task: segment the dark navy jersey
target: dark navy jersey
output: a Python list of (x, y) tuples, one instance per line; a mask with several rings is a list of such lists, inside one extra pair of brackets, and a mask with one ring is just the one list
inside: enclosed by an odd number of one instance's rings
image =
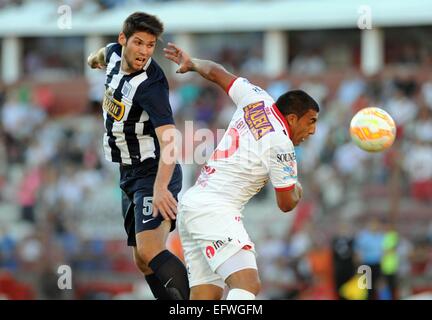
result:
[(103, 112), (106, 130), (103, 143), (106, 160), (124, 164), (137, 164), (149, 158), (158, 160), (160, 151), (155, 129), (160, 126), (174, 124), (172, 111), (169, 101), (168, 83), (163, 71), (155, 61), (150, 58), (142, 70), (129, 74), (123, 72), (120, 67), (122, 50), (122, 46), (116, 42), (106, 45), (105, 57), (107, 66), (106, 70), (105, 91), (103, 102)]

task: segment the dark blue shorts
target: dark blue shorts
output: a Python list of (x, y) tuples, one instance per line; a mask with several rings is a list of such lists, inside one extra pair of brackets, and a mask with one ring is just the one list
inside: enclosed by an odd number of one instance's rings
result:
[[(122, 210), (124, 221), (124, 225), (128, 238), (127, 240), (128, 246), (136, 246), (136, 234), (146, 230), (152, 230), (158, 227), (164, 219), (160, 214), (154, 219), (152, 213), (153, 188), (157, 172), (158, 165), (158, 161), (154, 159), (148, 159), (137, 165), (120, 165), (120, 187), (122, 191)], [(168, 188), (177, 201), (178, 194), (181, 190), (182, 184), (182, 170), (178, 163), (175, 168)], [(171, 231), (175, 230), (175, 219), (171, 223)]]

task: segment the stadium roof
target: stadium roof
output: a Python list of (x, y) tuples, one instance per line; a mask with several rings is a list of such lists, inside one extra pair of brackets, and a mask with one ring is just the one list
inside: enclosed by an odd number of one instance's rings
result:
[(241, 1), (172, 1), (159, 3), (155, 2), (125, 5), (115, 9), (100, 11), (92, 2), (85, 2), (84, 8), (78, 11), (72, 10), (71, 29), (63, 29), (58, 26), (58, 22), (63, 12), (58, 13), (60, 5), (55, 1), (32, 1), (20, 7), (3, 8), (0, 13), (0, 36), (56, 36), (79, 35), (104, 35), (117, 34), (125, 17), (135, 11), (145, 11), (159, 16), (164, 22), (167, 33), (190, 32), (258, 31), (267, 30), (288, 30), (311, 29), (340, 28), (356, 28), (363, 5), (370, 5), (373, 27), (432, 25), (432, 1), (426, 0), (307, 0), (264, 1), (249, 2)]

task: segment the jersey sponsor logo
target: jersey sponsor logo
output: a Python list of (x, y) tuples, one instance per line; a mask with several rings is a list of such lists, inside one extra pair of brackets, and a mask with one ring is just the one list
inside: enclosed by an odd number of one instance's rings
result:
[(291, 162), (283, 168), (283, 171), (289, 175), (287, 176), (286, 177), (285, 175), (284, 180), (288, 180), (293, 178), (297, 178), (297, 174), (294, 166), (295, 164)]
[(277, 154), (277, 162), (280, 163), (288, 162), (292, 161), (296, 161), (296, 156), (295, 152), (293, 152), (289, 153)]
[(115, 99), (113, 95), (113, 91), (111, 89), (107, 89), (104, 96), (103, 103), (103, 109), (111, 116), (117, 121), (119, 121), (123, 118), (125, 111), (125, 107), (123, 103)]
[(223, 240), (212, 241), (212, 245), (207, 246), (205, 250), (206, 256), (210, 259), (214, 256), (219, 249), (226, 245), (227, 242), (231, 242), (232, 240), (232, 238), (228, 237), (225, 241)]
[(265, 105), (263, 100), (259, 102), (250, 104), (243, 108), (244, 112), (244, 119), (256, 141), (260, 139), (267, 134), (271, 132), (274, 132), (274, 128), (271, 123), (265, 111)]
[(215, 254), (215, 249), (211, 246), (207, 246), (206, 249), (206, 255), (210, 260)]

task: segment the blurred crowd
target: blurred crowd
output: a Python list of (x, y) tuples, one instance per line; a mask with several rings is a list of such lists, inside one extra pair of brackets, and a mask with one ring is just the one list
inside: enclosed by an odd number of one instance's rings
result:
[[(300, 179), (306, 192), (293, 224), (287, 224), (282, 236), (277, 236), (269, 224), (261, 234), (252, 228), (249, 233), (257, 245), (263, 287), (262, 298), (283, 299), (390, 299), (403, 298), (424, 289), (432, 290), (432, 224), (429, 217), (432, 201), (432, 78), (428, 72), (412, 65), (412, 59), (387, 68), (373, 76), (364, 76), (355, 68), (333, 71), (319, 55), (307, 53), (298, 56), (292, 61), (289, 71), (270, 77), (263, 76), (260, 58), (253, 52), (241, 56), (229, 50), (222, 50), (217, 59), (230, 69), (265, 89), (275, 98), (287, 90), (298, 88), (305, 90), (318, 101), (321, 110), (316, 133), (310, 141), (297, 148)], [(104, 128), (98, 99), (91, 95), (86, 112), (61, 116), (51, 114), (54, 107), (48, 94), (21, 83), (12, 87), (0, 86), (0, 294), (7, 298), (59, 298), (56, 268), (62, 264), (71, 266), (74, 274), (103, 274), (105, 279), (135, 279), (139, 277), (123, 237), (117, 166), (103, 160), (101, 140)], [(214, 130), (226, 127), (234, 111), (234, 105), (223, 91), (198, 77), (170, 78), (170, 98), (178, 127), (183, 133), (185, 120), (194, 120), (194, 129), (207, 128)], [(390, 150), (380, 154), (369, 154), (360, 150), (350, 142), (348, 127), (351, 118), (356, 111), (369, 106), (378, 106), (388, 111), (397, 123), (397, 140)], [(73, 298), (104, 298), (132, 290), (130, 286), (111, 285), (110, 289), (99, 282), (91, 289), (77, 283)], [(357, 290), (358, 266), (369, 265), (374, 273), (372, 290)], [(275, 208), (270, 185), (255, 200)], [(185, 171), (185, 189), (192, 184), (200, 167), (193, 166)], [(173, 236), (171, 248), (182, 256), (177, 237)], [(192, 142), (192, 137), (183, 136), (183, 144)], [(192, 155), (183, 153), (183, 161)]]
[[(177, 2), (180, 0), (94, 0), (90, 1), (78, 0), (64, 0), (60, 1), (56, 0), (47, 0), (53, 4), (64, 5), (69, 5), (74, 12), (86, 11), (89, 12), (109, 10), (121, 7), (127, 5), (129, 6), (134, 5), (142, 5), (154, 3), (158, 2), (161, 3)], [(0, 0), (0, 9), (7, 8), (11, 8), (21, 6), (31, 2), (30, 0)], [(210, 0), (213, 2), (233, 2), (244, 1), (246, 0)], [(263, 1), (261, 0), (254, 0), (257, 1)], [(191, 0), (194, 1), (199, 1), (197, 0)]]

